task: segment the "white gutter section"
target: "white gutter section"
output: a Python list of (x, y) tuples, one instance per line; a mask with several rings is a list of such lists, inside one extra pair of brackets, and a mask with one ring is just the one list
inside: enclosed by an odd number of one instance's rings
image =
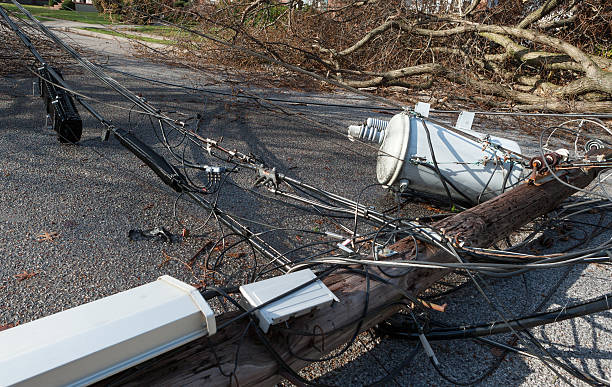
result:
[(94, 383), (203, 336), (215, 334), (216, 330), (214, 313), (196, 288), (166, 275), (153, 282), (0, 332), (0, 386), (80, 386)]

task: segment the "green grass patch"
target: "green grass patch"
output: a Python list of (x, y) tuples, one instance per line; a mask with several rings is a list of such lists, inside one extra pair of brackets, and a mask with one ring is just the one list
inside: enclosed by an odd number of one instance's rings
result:
[(167, 35), (174, 34), (178, 32), (185, 32), (175, 27), (164, 26), (150, 25), (144, 26), (139, 26), (131, 28), (131, 30), (140, 32), (144, 33), (148, 33), (160, 35)]
[[(30, 20), (24, 14), (18, 13), (13, 13), (10, 15), (21, 19), (25, 19)], [(39, 21), (50, 21), (55, 19), (53, 19), (41, 16), (36, 16)]]
[[(22, 6), (40, 20), (44, 20), (59, 19), (92, 24), (111, 24), (112, 22), (108, 15), (99, 14), (92, 12), (81, 12), (62, 10), (56, 10), (48, 7), (40, 6), (24, 5)], [(15, 12), (16, 17), (24, 17), (14, 4), (1, 3), (0, 5), (6, 9)]]
[(150, 25), (146, 26), (139, 26), (133, 27), (129, 29), (131, 31), (143, 33), (160, 36), (173, 39), (185, 39), (198, 40), (197, 36), (179, 28), (166, 26), (153, 26)]
[(176, 41), (160, 39), (151, 38), (115, 31), (102, 28), (89, 27), (85, 27), (81, 30), (85, 30), (114, 36), (122, 37), (130, 39), (138, 40), (146, 42), (162, 44), (176, 44)]
[[(144, 26), (135, 26), (126, 30), (160, 36), (171, 39), (175, 39), (181, 41), (204, 42), (208, 40), (208, 39), (176, 27), (156, 25), (148, 25)], [(220, 28), (211, 28), (207, 33), (218, 37), (224, 39), (223, 32)], [(187, 28), (197, 29), (197, 26), (186, 25)]]
[(138, 32), (147, 34), (170, 38), (177, 38), (187, 36), (186, 32), (176, 28), (164, 26), (138, 26), (136, 27), (129, 28), (129, 32), (130, 31)]

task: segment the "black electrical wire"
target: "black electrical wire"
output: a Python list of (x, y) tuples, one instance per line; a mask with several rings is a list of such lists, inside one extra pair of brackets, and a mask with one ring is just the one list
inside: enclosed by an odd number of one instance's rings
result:
[[(482, 197), (485, 193), (500, 165), (501, 161), (497, 160), (495, 162), (495, 167), (493, 171), (491, 173), (487, 182), (480, 193), (477, 199), (477, 204), (480, 204), (481, 202)], [(502, 187), (502, 191), (503, 193), (503, 189)]]
[[(608, 310), (612, 308), (612, 293), (585, 302), (572, 305), (545, 312), (538, 313), (508, 321), (509, 325), (502, 321), (497, 321), (472, 325), (444, 328), (433, 329), (425, 333), (429, 340), (441, 340), (462, 339), (493, 335), (510, 332), (512, 329), (523, 330), (592, 314)], [(390, 334), (396, 334), (402, 337), (418, 338), (418, 333), (406, 331), (402, 332), (397, 328), (393, 328), (393, 331), (384, 331)], [(385, 329), (382, 325), (380, 329)]]
[(453, 183), (450, 179), (447, 178), (443, 175), (438, 173), (439, 170), (436, 170), (436, 167), (425, 162), (415, 161), (416, 165), (425, 167), (432, 170), (439, 176), (440, 180), (445, 182), (447, 184), (455, 191), (464, 198), (466, 202), (471, 206), (477, 205), (476, 203)]
[(430, 132), (425, 119), (421, 118), (421, 121), (425, 130), (426, 135), (430, 152), (432, 159), (433, 165), (437, 175), (442, 183), (449, 201), (449, 208), (452, 209), (454, 208), (454, 202), (446, 181), (442, 174), (440, 170), (435, 156), (435, 152), (432, 144)]
[(400, 108), (391, 108), (383, 106), (377, 106), (371, 105), (367, 106), (355, 104), (341, 104), (325, 102), (320, 102), (309, 100), (296, 100), (283, 98), (267, 97), (237, 93), (235, 92), (225, 92), (177, 84), (149, 78), (128, 72), (116, 69), (106, 65), (100, 64), (96, 65), (110, 71), (130, 77), (148, 82), (181, 89), (228, 97), (252, 100), (261, 100), (301, 106), (316, 106), (342, 108), (342, 109), (377, 110), (393, 112), (401, 112)]
[(544, 156), (543, 141), (544, 134), (549, 130), (554, 129), (554, 130), (558, 129), (570, 132), (572, 132), (572, 130), (568, 128), (560, 126), (555, 126), (547, 128), (540, 133), (539, 141), (540, 149), (540, 157), (543, 162), (546, 169), (549, 174), (556, 180), (563, 185), (571, 188), (577, 191), (593, 195), (599, 196), (605, 199), (610, 199), (603, 195), (598, 194), (583, 188), (578, 187), (567, 182), (560, 178), (557, 174), (552, 168)]
[[(61, 46), (85, 67), (105, 83), (134, 103), (144, 109), (144, 113), (150, 114), (158, 118), (168, 119), (159, 115), (161, 111), (150, 106), (142, 99), (123, 87), (114, 80), (95, 68), (95, 66), (81, 56), (59, 39), (19, 4), (15, 2), (16, 6), (27, 16), (49, 37)], [(247, 231), (240, 225), (236, 224), (230, 216), (220, 213), (217, 209), (209, 207), (206, 201), (191, 192), (186, 193), (199, 204), (214, 211), (216, 218), (220, 220), (227, 226), (242, 233)], [(79, 99), (79, 101), (90, 113), (110, 130), (117, 134), (116, 129), (96, 112), (93, 108)], [(269, 257), (275, 254), (269, 251), (273, 249), (261, 240), (256, 241), (258, 242), (253, 242), (257, 249)], [(20, 29), (13, 23), (15, 32)], [(192, 191), (190, 187), (185, 186), (188, 191)], [(35, 53), (31, 43), (29, 47)], [(175, 120), (170, 120), (171, 124), (174, 125)], [(24, 43), (29, 42), (29, 40), (24, 40)], [(61, 85), (66, 87), (65, 83)], [(49, 69), (50, 73), (53, 70)]]
[(364, 308), (362, 318), (358, 320), (354, 333), (352, 337), (341, 350), (337, 352), (333, 355), (320, 358), (308, 358), (300, 356), (294, 353), (288, 345), (288, 349), (291, 355), (303, 361), (314, 362), (322, 362), (331, 360), (340, 356), (348, 350), (353, 344), (359, 334), (360, 334), (362, 325), (365, 318), (368, 314), (369, 301), (370, 293), (370, 274), (366, 266), (364, 266), (364, 274), (366, 286), (365, 291)]
[(393, 380), (395, 376), (399, 374), (412, 363), (414, 359), (421, 349), (420, 345), (416, 345), (406, 356), (398, 365), (388, 372), (388, 375), (377, 381), (366, 386), (371, 387), (379, 387), (388, 386), (391, 380)]

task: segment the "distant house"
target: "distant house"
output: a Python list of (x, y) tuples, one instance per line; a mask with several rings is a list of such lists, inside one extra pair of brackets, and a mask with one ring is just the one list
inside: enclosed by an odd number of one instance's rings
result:
[(93, 4), (93, 0), (73, 0), (75, 4), (75, 10), (81, 12), (97, 12), (97, 11)]

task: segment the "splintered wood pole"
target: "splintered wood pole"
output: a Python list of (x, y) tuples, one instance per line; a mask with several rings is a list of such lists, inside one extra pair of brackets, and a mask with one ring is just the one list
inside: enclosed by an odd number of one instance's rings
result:
[[(102, 384), (165, 385), (190, 385), (225, 386), (229, 385), (252, 386), (271, 386), (278, 382), (283, 370), (268, 349), (261, 343), (252, 327), (244, 319), (210, 337), (198, 340), (105, 380)], [(277, 353), (296, 371), (308, 364), (305, 359), (317, 359), (349, 342), (355, 333), (358, 321), (362, 318), (365, 304), (366, 284), (364, 276), (345, 272), (330, 275), (323, 280), (341, 301), (332, 306), (292, 320), (288, 323), (293, 333), (272, 326), (267, 335)], [(576, 191), (572, 188), (553, 180), (538, 186), (524, 184), (484, 203), (434, 224), (434, 228), (442, 230), (446, 238), (462, 241), (467, 247), (488, 247), (534, 219), (549, 212)], [(403, 299), (400, 288), (417, 295), (447, 274), (449, 270), (431, 269), (386, 269), (388, 273), (407, 273), (397, 278), (387, 278), (394, 286), (371, 280), (368, 301), (368, 314), (360, 326), (361, 332), (397, 313), (398, 306), (388, 306)], [(432, 262), (457, 262), (454, 257), (430, 245), (419, 244), (417, 260)], [(412, 238), (406, 238), (389, 247), (401, 253), (394, 259), (414, 259), (415, 246)], [(578, 171), (564, 177), (567, 182), (581, 188), (586, 186), (594, 179), (595, 173), (592, 169), (589, 173)], [(221, 325), (236, 314), (229, 313), (217, 317), (217, 324)], [(370, 269), (372, 273), (383, 276), (377, 269)], [(316, 335), (299, 335), (298, 332), (308, 332)]]

